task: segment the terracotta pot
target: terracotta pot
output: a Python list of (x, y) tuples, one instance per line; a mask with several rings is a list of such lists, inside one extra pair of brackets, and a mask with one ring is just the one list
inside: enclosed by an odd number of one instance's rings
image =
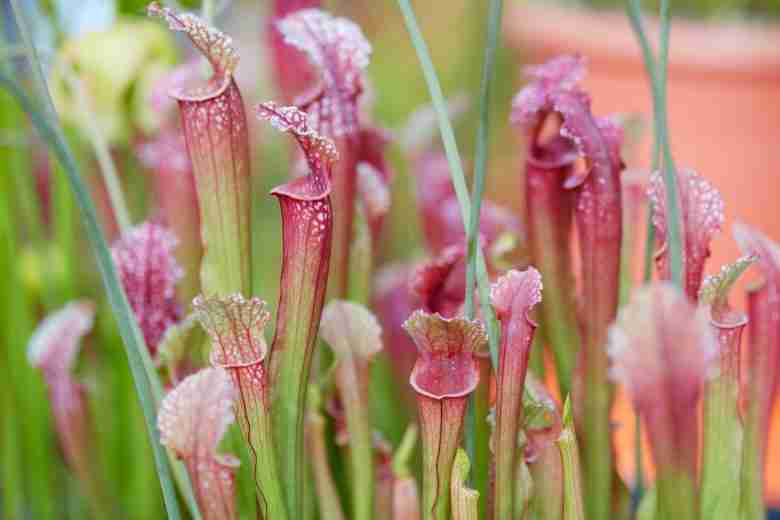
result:
[[(780, 28), (739, 24), (728, 25), (675, 21), (672, 28), (668, 92), (668, 110), (673, 152), (677, 166), (690, 166), (712, 181), (722, 192), (726, 206), (726, 227), (713, 244), (713, 254), (708, 264), (708, 273), (717, 271), (722, 264), (734, 260), (740, 254), (731, 236), (731, 225), (737, 218), (759, 228), (780, 242), (780, 181), (774, 156), (780, 142)], [(547, 6), (512, 3), (505, 16), (505, 33), (509, 45), (518, 51), (523, 63), (538, 63), (561, 53), (580, 53), (588, 59), (590, 69), (583, 84), (592, 95), (594, 112), (598, 114), (641, 114), (646, 122), (647, 131), (638, 146), (636, 156), (629, 159), (629, 166), (650, 166), (652, 134), (652, 99), (639, 48), (625, 14), (621, 12), (609, 13)], [(780, 414), (775, 412), (775, 425), (770, 443), (770, 477), (769, 498), (780, 504)], [(633, 419), (626, 412), (629, 406), (618, 402), (619, 420), (622, 426), (618, 441), (630, 451)], [(658, 27), (656, 20), (647, 17), (646, 21), (651, 41), (657, 41)], [(620, 468), (628, 473), (633, 471), (630, 452)]]

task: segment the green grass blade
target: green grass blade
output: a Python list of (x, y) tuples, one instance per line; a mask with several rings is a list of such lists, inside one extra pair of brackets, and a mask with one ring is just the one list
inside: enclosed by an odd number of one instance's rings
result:
[[(653, 170), (657, 170), (661, 164), (661, 156), (663, 152), (663, 177), (666, 190), (667, 221), (668, 231), (667, 236), (672, 281), (678, 285), (682, 286), (682, 238), (679, 203), (676, 182), (676, 170), (672, 155), (669, 139), (667, 108), (667, 81), (670, 23), (668, 0), (662, 0), (660, 6), (660, 36), (658, 61), (654, 58), (651, 46), (641, 19), (641, 0), (627, 0), (627, 12), (641, 49), (651, 86), (654, 111), (654, 125)], [(649, 221), (647, 246), (652, 251), (654, 236), (654, 231)], [(646, 251), (645, 280), (649, 280), (650, 271), (648, 259), (652, 255)]]
[(406, 27), (415, 50), (430, 94), (433, 107), (438, 119), (443, 144), (451, 172), (452, 181), (460, 206), (465, 228), (470, 220), (469, 214), (470, 201), (461, 159), (453, 129), (448, 117), (446, 101), (442, 92), (435, 68), (431, 60), (429, 50), (418, 25), (414, 12), (409, 0), (397, 0), (403, 16)]
[[(6, 89), (16, 98), (27, 114), (45, 142), (51, 147), (64, 169), (81, 211), (88, 238), (93, 247), (104, 284), (122, 336), (139, 400), (143, 409), (145, 422), (152, 446), (158, 475), (162, 489), (168, 517), (176, 520), (180, 518), (179, 508), (166, 454), (159, 442), (159, 434), (156, 423), (155, 401), (152, 391), (152, 385), (147, 375), (141, 351), (145, 349), (141, 335), (119, 280), (105, 239), (99, 226), (95, 209), (86, 187), (81, 179), (75, 162), (67, 144), (58, 128), (52, 125), (14, 81), (3, 74), (0, 77), (0, 85)], [(17, 17), (20, 27), (25, 23)]]
[(668, 61), (670, 26), (669, 0), (660, 0), (660, 36), (658, 70), (658, 81), (656, 102), (659, 107), (659, 120), (655, 122), (660, 128), (659, 132), (661, 147), (663, 151), (663, 168), (668, 216), (668, 241), (671, 275), (672, 281), (679, 286), (682, 286), (683, 257), (682, 252), (682, 235), (679, 204), (676, 177), (676, 168), (672, 157), (668, 125), (667, 106), (667, 89)]
[[(661, 154), (663, 150), (664, 166), (664, 181), (667, 195), (668, 227), (668, 243), (672, 280), (678, 285), (682, 285), (682, 249), (678, 195), (676, 187), (676, 171), (671, 152), (669, 138), (666, 103), (666, 92), (670, 26), (668, 0), (661, 1), (659, 58), (656, 62), (648, 37), (642, 23), (641, 0), (627, 0), (626, 7), (630, 22), (639, 43), (652, 91), (654, 111), (654, 136), (652, 166), (653, 172), (661, 166)], [(648, 209), (648, 220), (644, 259), (644, 282), (648, 283), (652, 277), (655, 236), (655, 229), (652, 223), (652, 205)], [(640, 422), (637, 416), (636, 421), (637, 436), (635, 440), (637, 481), (636, 486), (640, 491), (642, 487), (641, 446)]]
[[(487, 36), (480, 89), (479, 110), (479, 122), (476, 138), (474, 175), (473, 179), (470, 217), (467, 230), (468, 250), (467, 289), (474, 288), (474, 279), (477, 269), (476, 252), (478, 248), (479, 228), (482, 198), (484, 193), (489, 139), (491, 90), (495, 72), (496, 53), (500, 31), (503, 4), (502, 0), (491, 0), (489, 6), (487, 28)], [(468, 318), (473, 318), (474, 313), (473, 290), (466, 290), (465, 311)]]
[[(194, 519), (200, 520), (200, 515), (191, 485), (183, 464), (161, 446), (156, 425), (156, 407), (162, 399), (162, 386), (133, 314), (118, 278), (105, 237), (100, 229), (94, 204), (80, 175), (75, 160), (65, 139), (30, 32), (18, 0), (11, 0), (16, 25), (21, 35), (25, 55), (34, 76), (32, 85), (39, 99), (43, 102), (41, 107), (36, 107), (31, 98), (10, 78), (3, 74), (0, 79), (25, 110), (43, 138), (64, 168), (80, 210), (87, 232), (87, 236), (94, 250), (103, 282), (118, 325), (150, 439), (156, 467), (161, 484), (166, 508), (171, 518), (179, 518), (178, 502), (170, 484), (169, 461), (172, 465), (174, 476)], [(159, 457), (161, 453), (166, 453), (167, 459)]]
[[(653, 51), (642, 22), (641, 4), (641, 0), (628, 0), (626, 3), (626, 8), (630, 23), (639, 43), (645, 66), (653, 93), (658, 82), (657, 63)], [(654, 126), (654, 139), (653, 148), (652, 169), (655, 170), (659, 167), (660, 161), (660, 147), (661, 143), (660, 126), (656, 123)], [(654, 118), (656, 122), (659, 120), (658, 114), (654, 112)], [(658, 108), (654, 104), (654, 111)]]
[[(657, 67), (656, 60), (642, 23), (640, 0), (627, 0), (626, 9), (630, 23), (639, 43), (648, 76), (653, 92), (657, 83)], [(644, 488), (642, 462), (641, 429), (641, 421), (637, 413), (635, 419), (635, 427), (634, 452), (636, 477), (633, 496), (635, 509), (638, 505), (638, 500)], [(650, 282), (652, 277), (655, 237), (655, 228), (652, 222), (652, 205), (648, 205), (648, 212), (646, 238), (644, 251), (643, 272), (643, 280), (645, 284)], [(660, 145), (659, 124), (654, 124), (653, 152), (651, 170), (656, 171), (660, 164)], [(656, 122), (659, 117), (655, 116)]]
[(84, 116), (84, 120), (88, 123), (86, 128), (87, 136), (93, 148), (95, 158), (98, 164), (109, 199), (114, 216), (122, 233), (128, 230), (131, 225), (130, 215), (124, 198), (117, 168), (110, 151), (108, 143), (98, 124), (96, 116), (92, 110), (88, 93), (83, 83), (69, 65), (63, 65), (63, 76), (66, 84), (73, 93), (78, 105), (78, 109)]
[(58, 255), (56, 259), (55, 273), (57, 274), (57, 297), (59, 301), (67, 301), (77, 298), (78, 273), (77, 226), (74, 201), (72, 193), (67, 185), (66, 175), (57, 161), (51, 160), (52, 174), (51, 178), (52, 192), (52, 219), (53, 236)]
[(570, 401), (568, 397), (564, 404), (562, 416), (563, 428), (556, 443), (558, 446), (561, 457), (563, 470), (563, 520), (585, 520), (585, 514), (581, 477), (582, 473), (579, 457), (577, 440)]
[[(489, 124), (489, 94), (492, 81), (501, 17), (501, 1), (491, 0), (488, 24), (488, 43), (483, 70), (480, 105), (481, 117), (477, 140), (477, 170), (475, 174), (475, 195), (473, 208), (469, 196), (460, 155), (452, 126), (448, 116), (447, 105), (430, 55), (409, 0), (398, 0), (398, 4), (422, 69), (439, 125), (442, 140), (449, 165), (451, 177), (460, 209), (465, 231), (469, 240), (469, 265), (467, 273), (467, 316), (474, 314), (472, 289), (476, 278), (482, 310), (489, 336), (491, 360), (495, 368), (498, 363), (499, 328), (489, 301), (489, 280), (482, 249), (476, 246), (479, 224), (480, 207), (484, 182), (487, 153), (487, 140)], [(473, 402), (467, 424), (466, 443), (473, 455), (476, 450), (474, 430), (478, 421), (474, 414)]]
[[(491, 0), (488, 7), (487, 32), (480, 90), (479, 105), (479, 123), (476, 136), (475, 161), (470, 213), (467, 226), (468, 258), (466, 281), (465, 308), (466, 316), (471, 319), (475, 314), (473, 290), (478, 267), (477, 252), (479, 248), (479, 228), (481, 212), (481, 205), (484, 192), (487, 166), (492, 85), (495, 77), (495, 64), (500, 32), (503, 6), (502, 0)], [(484, 384), (482, 389), (474, 394), (470, 401), (468, 419), (466, 423), (465, 436), (468, 455), (474, 466), (471, 474), (476, 490), (486, 497), (488, 490), (490, 455), (482, 445), (489, 436), (489, 427), (487, 423), (485, 409), (489, 407), (488, 398)], [(494, 325), (495, 321), (487, 292), (487, 273), (483, 272), (478, 283), (480, 290), (480, 304), (487, 323)], [(489, 331), (490, 349), (494, 366), (498, 364), (498, 336), (496, 328)], [(483, 515), (485, 501), (479, 502)]]
[[(427, 46), (420, 30), (413, 10), (408, 0), (397, 0), (413, 45), (417, 54), (431, 98), (432, 104), (438, 120), (441, 136), (449, 166), (452, 181), (460, 208), (465, 230), (468, 234), (471, 210), (471, 205), (460, 155), (452, 126), (448, 116), (446, 102), (433, 64)], [(488, 302), (489, 289), (487, 272), (483, 252), (477, 247), (476, 255), (477, 259), (476, 276), (481, 300)], [(492, 309), (488, 304), (482, 308), (488, 310), (486, 318), (491, 347), (491, 360), (497, 365), (498, 327)]]

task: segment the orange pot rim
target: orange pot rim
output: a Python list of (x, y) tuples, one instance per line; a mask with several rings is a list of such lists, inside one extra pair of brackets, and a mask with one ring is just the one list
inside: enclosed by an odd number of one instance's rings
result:
[[(780, 26), (760, 23), (675, 20), (670, 37), (670, 74), (683, 71), (705, 74), (710, 73), (736, 80), (780, 80)], [(560, 54), (575, 49), (592, 61), (641, 63), (640, 49), (625, 12), (597, 11), (581, 8), (523, 3), (509, 7), (504, 23), (504, 32), (509, 46), (520, 49), (538, 47), (542, 41), (545, 48)], [(656, 17), (645, 16), (645, 26), (651, 42), (658, 40), (659, 25)]]

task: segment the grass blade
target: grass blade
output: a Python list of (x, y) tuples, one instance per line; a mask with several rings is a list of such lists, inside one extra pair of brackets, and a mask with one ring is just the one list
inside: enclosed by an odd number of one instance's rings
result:
[[(503, 7), (503, 0), (491, 0), (488, 7), (487, 32), (480, 90), (479, 105), (479, 123), (476, 136), (475, 161), (470, 212), (467, 227), (468, 257), (466, 280), (465, 311), (467, 318), (473, 318), (475, 314), (473, 290), (478, 267), (477, 252), (479, 248), (479, 230), (482, 200), (485, 186), (490, 126), (490, 111), (492, 87), (495, 75), (495, 64), (500, 32)], [(465, 441), (468, 451), (468, 457), (473, 463), (472, 477), (476, 490), (485, 496), (488, 491), (490, 456), (486, 443), (490, 435), (485, 412), (489, 407), (489, 397), (484, 390), (475, 392), (470, 401), (468, 418), (465, 430)], [(489, 339), (493, 365), (497, 367), (498, 345), (498, 330), (491, 327), (495, 321), (489, 298), (487, 274), (484, 269), (478, 283), (482, 313), (487, 319), (489, 329)], [(484, 515), (484, 500), (479, 505)]]
[[(471, 216), (471, 205), (460, 155), (452, 126), (449, 120), (446, 102), (433, 64), (427, 47), (409, 0), (397, 0), (400, 9), (406, 26), (420, 63), (438, 121), (442, 140), (449, 165), (453, 185), (460, 208), (465, 230), (468, 232)], [(489, 288), (487, 271), (483, 253), (478, 247), (476, 253), (476, 278), (481, 300), (488, 301)], [(487, 310), (486, 319), (491, 348), (491, 358), (495, 367), (498, 361), (498, 327), (491, 307), (487, 304), (482, 310)]]
[(4, 74), (0, 74), (0, 84), (14, 96), (25, 111), (45, 142), (49, 145), (64, 169), (79, 206), (88, 237), (96, 255), (99, 269), (122, 336), (139, 400), (143, 410), (146, 426), (151, 442), (157, 470), (169, 519), (179, 519), (180, 515), (167, 457), (160, 443), (156, 423), (156, 410), (153, 389), (144, 364), (143, 354), (146, 350), (138, 327), (116, 273), (109, 249), (98, 222), (95, 208), (87, 189), (79, 175), (77, 166), (61, 131), (31, 39), (18, 2), (13, 0), (13, 6), (17, 24), (27, 49), (31, 67), (37, 77), (34, 83), (44, 102), (43, 111), (38, 110), (29, 96), (10, 78)]
[[(472, 317), (474, 313), (472, 289), (476, 278), (482, 310), (488, 333), (492, 366), (498, 366), (498, 349), (499, 331), (494, 312), (489, 302), (489, 279), (482, 250), (477, 245), (481, 201), (484, 184), (489, 123), (489, 102), (502, 9), (502, 1), (491, 0), (488, 22), (488, 44), (486, 50), (481, 88), (480, 105), (481, 118), (477, 136), (477, 162), (474, 181), (475, 194), (472, 206), (467, 188), (460, 155), (439, 81), (427, 47), (409, 0), (398, 0), (398, 4), (422, 69), (439, 125), (442, 140), (449, 165), (452, 182), (456, 193), (466, 234), (469, 239), (469, 263), (467, 272), (466, 309), (467, 316)], [(486, 466), (476, 456), (476, 430), (479, 422), (475, 414), (476, 406), (472, 401), (466, 427), (466, 444), (475, 463), (475, 473), (479, 482)]]
[[(630, 23), (634, 31), (640, 46), (646, 70), (653, 91), (657, 82), (657, 63), (642, 23), (640, 0), (627, 0), (626, 9)], [(635, 412), (635, 434), (634, 443), (635, 477), (634, 490), (632, 494), (632, 509), (637, 509), (644, 485), (642, 463), (642, 446), (641, 421), (639, 415)], [(651, 282), (653, 265), (655, 236), (655, 229), (652, 222), (652, 205), (648, 204), (647, 226), (643, 266), (643, 280), (645, 284)], [(654, 133), (652, 163), (651, 168), (654, 171), (658, 169), (660, 162), (660, 144), (659, 125), (654, 124)]]
[[(639, 43), (652, 91), (654, 111), (654, 136), (652, 166), (653, 172), (661, 166), (661, 151), (664, 156), (664, 181), (667, 195), (668, 219), (668, 235), (671, 272), (674, 283), (682, 285), (682, 250), (678, 195), (675, 182), (676, 172), (671, 152), (666, 111), (666, 91), (670, 24), (668, 0), (661, 0), (661, 26), (659, 52), (659, 60), (656, 61), (648, 38), (642, 22), (641, 0), (628, 0), (626, 6), (628, 17)], [(645, 247), (643, 281), (648, 284), (652, 277), (655, 236), (655, 229), (652, 223), (652, 206), (648, 206), (647, 236)], [(641, 424), (638, 417), (635, 421), (636, 433), (635, 446), (636, 472), (635, 499), (637, 499), (642, 488)]]
[[(670, 17), (668, 0), (662, 0), (660, 7), (660, 31), (659, 56), (657, 62), (653, 54), (652, 49), (641, 19), (641, 0), (627, 0), (627, 12), (641, 49), (647, 73), (650, 80), (654, 111), (654, 140), (652, 169), (657, 170), (662, 164), (661, 157), (663, 153), (663, 175), (667, 196), (668, 224), (668, 243), (672, 281), (678, 285), (682, 285), (682, 234), (680, 217), (679, 200), (676, 183), (676, 170), (672, 155), (669, 139), (667, 108), (667, 78), (670, 26)], [(649, 218), (648, 225), (648, 238), (645, 259), (645, 281), (649, 280), (651, 272), (651, 265), (654, 231)]]
[[(487, 36), (480, 89), (479, 112), (479, 122), (476, 139), (474, 175), (473, 179), (470, 217), (467, 229), (468, 249), (467, 288), (473, 288), (477, 265), (476, 252), (478, 248), (479, 228), (482, 198), (484, 193), (490, 126), (490, 108), (492, 84), (495, 74), (495, 62), (501, 23), (503, 4), (502, 0), (491, 0), (489, 6), (487, 29)], [(465, 304), (467, 318), (473, 318), (474, 312), (473, 291), (467, 289)], [(487, 303), (480, 298), (483, 305)]]
[(667, 87), (670, 16), (668, 0), (660, 0), (660, 38), (656, 95), (655, 102), (658, 107), (658, 119), (655, 124), (659, 127), (659, 138), (663, 152), (664, 174), (664, 180), (666, 191), (668, 214), (668, 243), (670, 258), (670, 264), (672, 281), (678, 285), (682, 285), (683, 258), (682, 245), (682, 236), (679, 197), (676, 180), (676, 170), (671, 151), (668, 125), (667, 106)]
[(69, 65), (63, 65), (63, 75), (65, 83), (74, 94), (80, 110), (84, 115), (88, 125), (87, 131), (108, 195), (112, 210), (121, 232), (128, 230), (131, 225), (130, 215), (122, 191), (118, 171), (110, 152), (109, 146), (97, 122), (86, 88), (73, 70)]

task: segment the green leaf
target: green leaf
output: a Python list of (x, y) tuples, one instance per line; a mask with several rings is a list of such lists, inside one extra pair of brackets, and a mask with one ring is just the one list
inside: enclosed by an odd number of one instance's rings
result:
[(724, 265), (716, 275), (706, 277), (701, 286), (699, 293), (699, 304), (706, 305), (716, 308), (723, 308), (728, 306), (728, 295), (733, 285), (742, 274), (754, 263), (759, 259), (754, 255), (746, 255), (729, 264)]
[(372, 246), (370, 232), (364, 209), (358, 203), (355, 210), (355, 216), (353, 224), (353, 238), (350, 250), (350, 258), (349, 265), (350, 273), (348, 279), (348, 300), (366, 305), (368, 305), (371, 291), (371, 283), (373, 272), (373, 264), (374, 253)]
[(582, 492), (581, 470), (570, 399), (568, 397), (564, 405), (562, 418), (563, 429), (557, 442), (563, 464), (563, 490), (564, 494), (563, 505), (563, 520), (584, 520), (585, 516)]
[(467, 477), (470, 470), (470, 464), (469, 459), (465, 452), (461, 448), (457, 453), (454, 460), (451, 479), (451, 493), (452, 515), (452, 520), (476, 520), (479, 518), (478, 514), (479, 494), (477, 491), (468, 488), (466, 484)]
[(352, 519), (357, 520), (369, 520), (374, 515), (374, 441), (368, 404), (370, 381), (369, 362), (382, 348), (381, 329), (375, 316), (365, 306), (343, 300), (331, 300), (323, 311), (320, 326), (320, 336), (333, 350), (336, 356), (335, 381), (343, 407), (349, 439), (349, 457), (351, 473), (352, 503)]

